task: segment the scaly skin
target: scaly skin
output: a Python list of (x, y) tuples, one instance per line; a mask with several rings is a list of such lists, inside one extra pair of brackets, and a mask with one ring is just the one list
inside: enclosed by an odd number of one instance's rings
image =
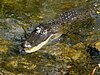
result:
[(63, 14), (59, 15), (60, 16), (56, 18), (52, 21), (47, 22), (49, 23), (44, 23), (37, 25), (33, 31), (30, 35), (25, 41), (23, 44), (25, 52), (27, 53), (31, 53), (39, 50), (40, 49), (50, 41), (61, 36), (63, 34), (62, 30), (64, 29), (60, 26), (62, 26), (62, 24), (66, 24), (67, 26), (67, 23), (71, 23), (77, 20), (85, 17), (89, 14), (90, 14), (90, 10), (86, 8), (82, 7), (78, 7), (80, 8), (74, 8), (62, 13)]

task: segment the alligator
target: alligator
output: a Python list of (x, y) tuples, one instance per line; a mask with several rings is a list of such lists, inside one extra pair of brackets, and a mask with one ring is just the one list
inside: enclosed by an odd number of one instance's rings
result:
[(66, 24), (64, 25), (66, 25), (73, 22), (77, 20), (85, 17), (89, 14), (91, 14), (91, 9), (87, 8), (83, 6), (81, 7), (76, 7), (68, 10), (59, 15), (58, 17), (53, 20), (49, 21), (46, 23), (41, 23), (37, 25), (36, 26), (31, 33), (28, 38), (27, 37), (23, 44), (24, 51), (27, 53), (31, 53), (39, 50), (40, 49), (50, 41), (51, 41), (59, 37), (63, 34), (63, 29), (62, 25)]

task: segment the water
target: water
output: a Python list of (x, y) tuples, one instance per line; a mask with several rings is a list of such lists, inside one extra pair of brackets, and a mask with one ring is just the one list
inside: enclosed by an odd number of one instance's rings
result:
[[(74, 0), (76, 1), (70, 0), (41, 0), (25, 0), (27, 1), (20, 0), (22, 1), (16, 0), (13, 1), (11, 0), (7, 1), (1, 1), (0, 6), (1, 7), (0, 10), (0, 74), (9, 75), (55, 75), (89, 75), (89, 74), (95, 65), (96, 63), (92, 60), (90, 55), (86, 51), (88, 45), (95, 47), (95, 44), (100, 41), (99, 22), (99, 14), (97, 14), (98, 18), (96, 19), (90, 17), (86, 17), (86, 19), (81, 22), (80, 21), (78, 22), (72, 23), (72, 25), (68, 25), (65, 30), (65, 34), (59, 38), (61, 38), (61, 41), (58, 40), (58, 42), (49, 44), (38, 51), (34, 53), (30, 54), (21, 54), (20, 55), (19, 50), (23, 48), (21, 47), (22, 39), (20, 38), (24, 38), (24, 33), (25, 35), (24, 29), (28, 33), (32, 31), (35, 26), (39, 23), (45, 23), (55, 18), (55, 16), (59, 15), (60, 12), (73, 8), (77, 6), (84, 5), (86, 2), (86, 0)], [(97, 70), (96, 73), (98, 75), (100, 74), (99, 70)]]

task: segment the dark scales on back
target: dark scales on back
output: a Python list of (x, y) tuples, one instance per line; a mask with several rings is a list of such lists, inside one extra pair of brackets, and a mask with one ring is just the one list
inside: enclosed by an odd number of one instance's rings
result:
[(43, 23), (36, 26), (33, 31), (30, 35), (25, 41), (23, 44), (24, 48), (24, 51), (27, 53), (31, 53), (39, 50), (40, 49), (50, 41), (59, 37), (63, 34), (63, 29), (62, 25), (64, 24), (68, 25), (66, 24), (71, 23), (75, 21), (83, 18), (86, 17), (86, 16), (91, 14), (91, 9), (90, 9), (83, 7), (78, 7), (71, 9), (64, 12), (56, 18), (54, 20), (50, 21), (47, 23)]

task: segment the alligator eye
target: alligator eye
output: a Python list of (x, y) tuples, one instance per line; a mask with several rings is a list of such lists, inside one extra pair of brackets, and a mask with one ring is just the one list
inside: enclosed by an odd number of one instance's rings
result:
[(25, 42), (24, 47), (31, 48), (32, 47), (30, 43), (26, 41)]
[(38, 30), (35, 32), (40, 33), (41, 32), (41, 28), (39, 27), (35, 28)]

